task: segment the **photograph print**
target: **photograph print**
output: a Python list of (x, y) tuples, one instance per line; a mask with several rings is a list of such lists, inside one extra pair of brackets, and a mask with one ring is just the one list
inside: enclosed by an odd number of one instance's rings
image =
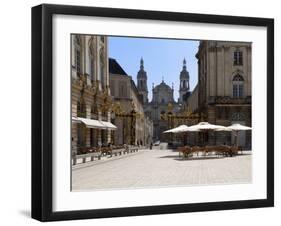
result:
[(90, 34), (71, 34), (71, 115), (71, 191), (95, 191), (100, 190), (162, 188), (169, 187), (244, 184), (252, 182), (252, 87), (252, 42), (242, 42), (207, 40), (193, 40), (158, 38), (109, 36)]

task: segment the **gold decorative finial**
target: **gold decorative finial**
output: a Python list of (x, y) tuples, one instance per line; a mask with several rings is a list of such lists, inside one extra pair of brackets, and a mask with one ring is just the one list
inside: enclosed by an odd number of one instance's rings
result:
[(173, 105), (170, 103), (169, 102), (167, 108), (170, 113), (173, 109)]

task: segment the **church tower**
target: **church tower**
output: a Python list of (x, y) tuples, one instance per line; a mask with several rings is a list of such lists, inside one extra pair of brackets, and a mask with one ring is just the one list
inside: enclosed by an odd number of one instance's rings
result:
[(179, 96), (179, 103), (183, 103), (186, 99), (186, 95), (188, 95), (190, 87), (189, 86), (189, 73), (186, 69), (186, 61), (184, 58), (183, 63), (183, 68), (180, 74), (180, 79)]
[(137, 88), (139, 92), (139, 93), (142, 97), (143, 104), (148, 103), (148, 97), (147, 80), (147, 74), (145, 70), (144, 69), (144, 63), (143, 58), (141, 58), (140, 63), (140, 70), (138, 71), (137, 78)]

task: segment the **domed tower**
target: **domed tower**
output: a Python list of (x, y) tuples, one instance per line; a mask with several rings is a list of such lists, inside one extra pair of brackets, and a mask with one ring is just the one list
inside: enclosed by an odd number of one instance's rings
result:
[(186, 69), (186, 61), (184, 58), (183, 63), (183, 68), (180, 74), (180, 79), (179, 96), (179, 103), (185, 102), (184, 101), (184, 96), (188, 93), (190, 88), (189, 85), (189, 73)]
[(139, 92), (139, 93), (142, 97), (142, 100), (144, 104), (148, 102), (148, 97), (147, 80), (147, 74), (145, 70), (144, 69), (144, 63), (143, 58), (141, 58), (140, 63), (140, 70), (138, 71), (137, 78), (137, 88)]
[(156, 103), (164, 105), (167, 105), (169, 103), (174, 103), (173, 90), (174, 92), (173, 88), (172, 88), (164, 82), (164, 79), (162, 79), (162, 82), (153, 89), (153, 92), (152, 103)]

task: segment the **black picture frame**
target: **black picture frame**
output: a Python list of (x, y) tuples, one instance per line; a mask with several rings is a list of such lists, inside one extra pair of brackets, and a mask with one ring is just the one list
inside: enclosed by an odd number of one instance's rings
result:
[[(43, 4), (32, 8), (32, 218), (42, 221), (48, 221), (116, 217), (158, 214), (163, 214), (187, 212), (219, 210), (240, 209), (246, 208), (269, 207), (274, 206), (274, 19), (260, 18), (197, 14), (170, 12), (150, 11), (126, 9), (55, 5)], [(118, 18), (139, 19), (188, 22), (220, 24), (227, 25), (242, 25), (262, 27), (267, 28), (267, 141), (267, 198), (254, 200), (217, 202), (186, 204), (172, 204), (168, 205), (102, 209), (88, 210), (78, 210), (55, 212), (52, 209), (52, 139), (52, 112), (53, 108), (52, 97), (52, 19), (54, 14), (71, 15), (92, 16)]]

